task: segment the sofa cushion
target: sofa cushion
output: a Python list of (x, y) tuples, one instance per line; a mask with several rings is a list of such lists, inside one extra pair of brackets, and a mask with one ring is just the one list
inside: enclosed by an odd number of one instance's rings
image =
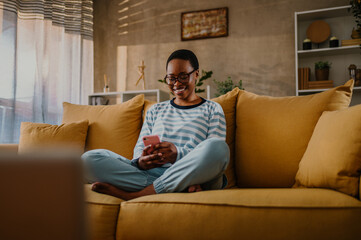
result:
[(120, 204), (123, 200), (108, 195), (97, 193), (91, 190), (91, 184), (85, 184), (85, 196), (88, 224), (89, 224), (88, 229), (89, 229), (90, 239), (114, 240), (116, 236), (116, 225), (120, 208)]
[(234, 165), (235, 140), (235, 135), (236, 105), (237, 97), (239, 92), (239, 88), (236, 88), (231, 91), (223, 95), (218, 97), (211, 100), (220, 104), (223, 109), (225, 115), (226, 121), (226, 141), (230, 149), (230, 159), (229, 164), (225, 172), (228, 180), (228, 184), (225, 188), (231, 188), (236, 186), (236, 181)]
[(133, 153), (133, 149), (137, 141), (140, 131), (142, 123), (142, 114), (144, 102), (144, 95), (139, 95), (124, 103), (106, 106), (93, 106), (72, 104), (64, 102), (63, 123), (68, 123), (85, 119), (89, 120), (89, 127), (88, 136), (86, 142), (86, 150), (99, 149), (107, 149), (119, 154), (131, 160)]
[(121, 211), (118, 221), (117, 238), (123, 239), (255, 239), (278, 239), (355, 239), (359, 237), (359, 230), (361, 226), (361, 202), (349, 196), (332, 190), (320, 189), (230, 189), (228, 190), (209, 191), (194, 193), (182, 193), (162, 194), (138, 198), (121, 204)]
[(8, 152), (17, 153), (18, 151), (18, 149), (19, 145), (17, 144), (0, 144), (0, 152)]
[(88, 121), (88, 120), (58, 125), (54, 125), (42, 123), (21, 122), (20, 135), (18, 150), (19, 153), (24, 153), (43, 149), (45, 147), (64, 147), (71, 148), (83, 154), (88, 127)]
[(299, 169), (296, 176), (296, 182), (295, 186), (326, 188), (331, 188), (358, 198), (359, 190), (359, 184), (361, 169), (361, 105), (357, 105), (344, 110), (329, 112), (324, 112), (320, 118), (316, 126), (305, 153), (299, 165)]
[(286, 97), (277, 97), (261, 96), (251, 93), (245, 91), (241, 91), (238, 96), (236, 114), (236, 159), (235, 163), (236, 167), (237, 185), (240, 187), (290, 187), (294, 184), (295, 178), (299, 163), (306, 149), (317, 122), (323, 111), (332, 111), (347, 108), (351, 99), (353, 84), (353, 80), (349, 80), (345, 85), (334, 88), (321, 93), (306, 96)]
[(151, 108), (150, 107), (157, 103), (157, 102), (145, 99), (144, 102), (143, 118), (143, 122), (144, 122), (147, 111)]

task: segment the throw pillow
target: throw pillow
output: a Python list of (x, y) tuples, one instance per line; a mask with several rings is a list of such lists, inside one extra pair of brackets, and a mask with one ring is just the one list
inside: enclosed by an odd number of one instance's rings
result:
[(86, 150), (99, 149), (108, 149), (129, 159), (131, 159), (133, 154), (133, 150), (138, 138), (142, 124), (142, 114), (144, 102), (144, 95), (137, 95), (137, 96), (124, 103), (114, 105), (100, 106), (79, 105), (67, 103), (63, 103), (64, 112), (63, 113), (63, 123), (67, 123), (82, 120), (89, 120), (89, 129), (86, 144)]
[(292, 187), (299, 164), (319, 118), (324, 111), (332, 111), (348, 108), (351, 99), (353, 84), (353, 80), (350, 80), (344, 85), (319, 93), (305, 96), (283, 97), (277, 97), (261, 96), (244, 91), (240, 91), (237, 101), (236, 118), (236, 160), (235, 160), (237, 183), (238, 187)]
[(19, 149), (18, 151), (20, 154), (37, 150), (40, 150), (45, 147), (69, 147), (73, 149), (82, 153), (84, 152), (85, 141), (86, 139), (88, 127), (88, 120), (59, 125), (55, 125), (40, 123), (22, 122), (20, 129)]
[(228, 184), (226, 188), (231, 188), (236, 186), (236, 181), (234, 165), (235, 140), (235, 136), (236, 104), (237, 97), (240, 90), (236, 88), (231, 91), (223, 95), (218, 97), (210, 100), (219, 103), (222, 107), (225, 115), (227, 128), (226, 131), (226, 141), (230, 149), (230, 161), (228, 166), (225, 172), (228, 180)]
[(359, 192), (359, 184), (361, 169), (361, 105), (357, 105), (344, 110), (329, 112), (324, 112), (320, 118), (316, 126), (305, 153), (299, 165), (299, 169), (296, 176), (296, 183), (294, 187), (307, 187), (330, 188), (345, 193), (354, 197), (358, 196)]

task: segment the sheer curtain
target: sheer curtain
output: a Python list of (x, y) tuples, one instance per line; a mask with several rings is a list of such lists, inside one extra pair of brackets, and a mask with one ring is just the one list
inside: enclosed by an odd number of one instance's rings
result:
[(10, 1), (0, 0), (0, 143), (18, 143), (21, 122), (25, 121), (58, 124), (62, 121), (62, 102), (65, 101), (78, 104), (87, 104), (87, 95), (93, 91), (93, 12), (91, 0), (68, 0), (64, 1), (50, 0), (14, 0)]

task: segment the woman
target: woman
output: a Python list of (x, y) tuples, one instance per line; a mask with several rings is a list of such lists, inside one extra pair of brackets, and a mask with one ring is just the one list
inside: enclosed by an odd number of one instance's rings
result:
[[(197, 58), (192, 51), (182, 49), (173, 52), (167, 60), (165, 81), (176, 98), (153, 105), (148, 111), (138, 141), (134, 150), (134, 159), (130, 161), (119, 155), (104, 149), (88, 151), (81, 156), (85, 162), (88, 181), (93, 182), (92, 190), (127, 200), (146, 195), (169, 192), (180, 192), (184, 191), (193, 192), (202, 190), (221, 189), (225, 187), (227, 183), (224, 173), (229, 161), (229, 151), (228, 146), (225, 142), (226, 129), (224, 113), (219, 104), (202, 98), (196, 95), (195, 90), (196, 81), (199, 76), (199, 66)], [(142, 137), (147, 135), (159, 135), (161, 142), (153, 147), (143, 145)]]

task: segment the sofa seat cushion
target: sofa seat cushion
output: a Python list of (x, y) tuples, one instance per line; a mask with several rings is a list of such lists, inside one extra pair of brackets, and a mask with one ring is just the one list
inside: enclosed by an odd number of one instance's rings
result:
[(88, 224), (90, 239), (114, 240), (116, 232), (116, 225), (120, 209), (120, 205), (123, 200), (108, 195), (97, 193), (91, 190), (91, 184), (85, 184), (85, 196)]
[(357, 207), (361, 207), (361, 201), (342, 193), (333, 190), (323, 189), (308, 189), (304, 188), (296, 189), (282, 189), (237, 189), (206, 191), (191, 194), (187, 193), (176, 193), (152, 195), (131, 200), (123, 203), (124, 206), (128, 204), (139, 203), (165, 203), (200, 204), (219, 205), (251, 207), (308, 207), (325, 208), (332, 207), (348, 207), (352, 206)]
[(230, 190), (211, 191), (188, 194), (189, 193), (162, 194), (138, 198), (121, 204), (121, 212), (118, 220), (117, 239), (238, 239), (240, 235), (244, 239), (263, 239), (266, 235), (268, 239), (354, 239), (359, 237), (359, 230), (361, 226), (361, 202), (347, 195), (332, 190), (322, 189), (228, 189)]

